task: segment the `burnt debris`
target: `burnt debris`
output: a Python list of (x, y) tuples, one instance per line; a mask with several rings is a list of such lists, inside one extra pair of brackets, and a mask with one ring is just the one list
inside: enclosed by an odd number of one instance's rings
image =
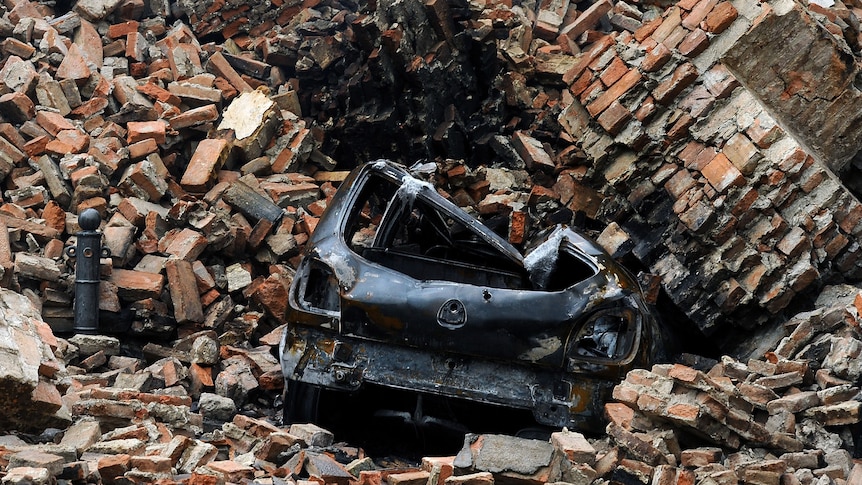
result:
[(630, 368), (650, 366), (663, 351), (662, 333), (634, 278), (596, 244), (562, 225), (542, 237), (524, 257), (504, 239), (440, 195), (433, 187), (393, 164), (380, 160), (357, 168), (344, 182), (321, 218), (301, 257), (289, 294), (290, 309), (281, 358), (285, 378), (326, 388), (352, 391), (367, 383), (456, 397), (531, 410), (539, 423), (553, 426), (600, 427), (602, 404), (610, 398), (610, 389)]

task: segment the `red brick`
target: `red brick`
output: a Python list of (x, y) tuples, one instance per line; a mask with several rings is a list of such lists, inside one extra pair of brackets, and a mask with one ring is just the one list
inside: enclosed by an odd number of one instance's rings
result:
[(577, 182), (581, 178), (571, 176), (570, 173), (563, 172), (558, 178), (557, 182), (553, 187), (555, 193), (559, 194), (561, 201), (566, 203), (567, 206), (574, 211), (581, 210), (588, 214), (595, 214), (602, 202), (602, 195), (593, 189)]
[(149, 455), (145, 456), (132, 456), (130, 462), (131, 467), (140, 471), (148, 473), (162, 473), (167, 474), (171, 473), (172, 462), (170, 458), (156, 455)]
[(44, 381), (39, 381), (31, 393), (31, 400), (36, 410), (41, 413), (53, 413), (60, 409), (63, 405), (63, 401), (59, 392), (54, 384)]
[(695, 30), (713, 9), (719, 0), (701, 0), (691, 11), (682, 22), (682, 25), (689, 30)]
[(58, 140), (54, 139), (47, 142), (44, 147), (46, 153), (48, 153), (57, 157), (61, 157), (66, 154), (73, 153), (72, 147)]
[(90, 63), (94, 64), (98, 70), (103, 66), (103, 57), (107, 54), (104, 54), (103, 49), (102, 38), (94, 25), (86, 20), (82, 18), (80, 27), (75, 34), (75, 43), (80, 48), (82, 56)]
[(661, 43), (668, 47), (670, 49), (676, 49), (680, 43), (684, 40), (688, 32), (686, 29), (678, 25)]
[(9, 121), (20, 124), (30, 120), (35, 117), (35, 106), (33, 102), (25, 93), (17, 92), (12, 92), (0, 96), (0, 110)]
[(169, 91), (157, 85), (153, 82), (149, 82), (137, 86), (136, 89), (143, 94), (155, 100), (175, 106), (179, 106), (182, 101), (176, 96)]
[(178, 259), (169, 259), (165, 264), (165, 270), (170, 291), (176, 321), (180, 324), (192, 322), (197, 323), (203, 322), (204, 316), (194, 272), (190, 262)]
[(206, 237), (193, 229), (185, 228), (173, 234), (168, 245), (164, 248), (163, 252), (187, 261), (194, 261), (206, 248), (207, 244)]
[(772, 120), (767, 121), (762, 118), (757, 118), (754, 122), (746, 131), (746, 133), (751, 140), (761, 149), (768, 149), (783, 133), (780, 127)]
[(25, 144), (23, 148), (25, 153), (31, 158), (35, 158), (47, 152), (47, 145), (51, 140), (51, 138), (47, 136), (41, 136), (34, 138)]
[(673, 176), (680, 168), (678, 164), (672, 163), (665, 163), (660, 166), (653, 174), (650, 178), (650, 182), (657, 185), (661, 185)]
[(319, 221), (319, 219), (312, 216), (308, 214), (304, 214), (299, 222), (299, 226), (300, 231), (308, 235), (312, 235)]
[(128, 454), (120, 454), (118, 455), (112, 455), (99, 458), (97, 468), (102, 481), (107, 484), (111, 484), (115, 483), (116, 479), (123, 476), (130, 468), (131, 458)]
[(73, 80), (77, 83), (83, 82), (89, 78), (91, 74), (90, 70), (84, 57), (83, 53), (77, 44), (72, 44), (69, 48), (67, 53), (57, 69), (55, 77), (59, 80), (68, 79)]
[(146, 71), (146, 64), (142, 62), (147, 58), (145, 52), (147, 45), (144, 35), (136, 31), (129, 33), (126, 39), (126, 48), (124, 55), (131, 60), (137, 62), (130, 64), (130, 74), (133, 76), (143, 76)]
[(160, 121), (151, 121), (135, 122), (129, 121), (127, 125), (128, 132), (127, 141), (129, 144), (134, 143), (151, 138), (155, 140), (157, 144), (163, 144), (166, 140), (166, 127), (164, 122)]
[(212, 369), (209, 367), (205, 367), (195, 363), (192, 363), (189, 368), (192, 381), (198, 383), (205, 388), (210, 388), (214, 387), (214, 381), (212, 375)]
[(637, 120), (643, 123), (647, 121), (656, 112), (657, 108), (653, 96), (647, 96), (640, 104), (634, 115)]
[(610, 422), (612, 422), (626, 430), (631, 430), (631, 424), (634, 418), (634, 410), (628, 406), (622, 403), (606, 403), (604, 406), (604, 410), (605, 418)]
[(510, 221), (508, 235), (508, 239), (511, 244), (523, 244), (526, 240), (529, 221), (529, 215), (523, 211), (513, 211), (510, 216)]
[(672, 52), (664, 44), (659, 43), (645, 55), (640, 68), (645, 72), (655, 72), (662, 68), (672, 57)]
[(147, 138), (127, 146), (129, 160), (134, 161), (140, 160), (151, 154), (158, 152), (159, 148), (157, 142), (154, 138)]
[(608, 66), (603, 70), (599, 76), (599, 78), (605, 86), (611, 86), (617, 81), (628, 71), (628, 67), (618, 56), (614, 56)]
[(692, 116), (696, 118), (703, 118), (710, 112), (715, 104), (715, 97), (702, 84), (694, 86), (696, 87), (687, 93), (684, 98), (680, 100), (677, 106), (682, 109), (686, 110)]
[(189, 82), (172, 82), (168, 84), (168, 91), (182, 99), (188, 100), (193, 103), (199, 104), (208, 103), (221, 103), (223, 96), (222, 91), (217, 88), (212, 88), (203, 86)]
[(796, 175), (798, 176), (806, 167), (807, 153), (800, 148), (796, 148), (782, 160), (778, 163), (778, 168), (791, 176)]
[[(678, 158), (686, 168), (692, 169), (691, 166), (698, 157), (707, 147), (698, 141), (690, 141), (677, 155)], [(701, 171), (702, 167), (697, 169)]]
[(555, 167), (554, 163), (539, 141), (522, 131), (516, 131), (512, 138), (514, 148), (526, 163), (527, 167), (531, 169), (548, 170), (554, 171)]
[(704, 167), (702, 173), (715, 190), (720, 193), (724, 193), (726, 189), (734, 185), (741, 186), (745, 184), (745, 180), (743, 175), (727, 158), (723, 153), (719, 153)]
[(591, 70), (585, 70), (569, 87), (570, 92), (576, 96), (580, 96), (590, 85), (593, 81), (593, 74)]
[(662, 43), (680, 26), (681, 20), (681, 10), (677, 7), (672, 7), (668, 10), (667, 10), (661, 25), (652, 33), (651, 37), (658, 43)]
[(678, 6), (686, 12), (690, 12), (697, 4), (699, 0), (682, 0), (677, 3)]
[(695, 121), (691, 115), (684, 113), (674, 123), (667, 131), (666, 140), (672, 143), (680, 140), (688, 136), (690, 127)]
[(71, 115), (82, 118), (88, 118), (102, 111), (107, 107), (109, 103), (106, 97), (99, 96), (95, 96), (71, 111)]
[(17, 147), (19, 150), (23, 148), (26, 143), (26, 141), (17, 128), (16, 128), (10, 123), (0, 123), (0, 135)]
[(594, 27), (601, 17), (607, 14), (613, 7), (612, 3), (608, 0), (599, 0), (594, 3), (575, 19), (575, 21), (561, 29), (560, 34), (573, 41), (577, 39), (581, 34)]
[(222, 475), (226, 482), (240, 483), (246, 480), (250, 480), (254, 478), (254, 468), (228, 460), (222, 461), (212, 461), (206, 465), (208, 468), (221, 475)]
[(733, 164), (745, 175), (749, 175), (754, 172), (761, 157), (755, 145), (742, 133), (737, 133), (727, 141), (722, 149), (722, 151)]
[(147, 272), (114, 268), (112, 272), (109, 280), (117, 286), (121, 296), (128, 300), (139, 300), (149, 298), (160, 298), (164, 283), (164, 278), (160, 275)]
[(252, 91), (252, 87), (235, 71), (221, 52), (216, 52), (208, 59), (207, 67), (212, 72), (228, 81), (237, 91), (242, 92)]
[[(390, 485), (425, 485), (427, 482), (430, 475), (428, 471), (421, 470), (415, 471), (389, 474), (386, 480)], [(493, 483), (493, 478), (490, 482)]]
[(183, 188), (191, 192), (204, 192), (211, 186), (217, 171), (225, 163), (230, 151), (228, 141), (221, 139), (205, 139), (199, 143), (180, 182)]
[(698, 28), (687, 35), (683, 41), (679, 44), (678, 49), (681, 54), (688, 57), (695, 57), (704, 51), (710, 44), (709, 38), (705, 32)]
[(702, 233), (709, 230), (714, 227), (715, 219), (715, 212), (711, 205), (699, 199), (697, 202), (690, 204), (686, 210), (679, 216), (681, 222), (687, 226), (693, 233)]
[(108, 204), (106, 199), (102, 197), (92, 197), (82, 201), (77, 205), (76, 210), (79, 213), (88, 208), (92, 208), (98, 211), (101, 217), (104, 218), (107, 214), (107, 208)]
[(16, 165), (27, 159), (27, 155), (10, 142), (5, 137), (0, 137), (0, 162), (4, 165), (9, 164), (5, 170), (10, 170), (12, 165)]
[(626, 125), (632, 116), (630, 111), (617, 101), (614, 101), (597, 119), (598, 122), (609, 134), (614, 135), (618, 134)]
[(36, 48), (29, 44), (11, 37), (6, 39), (0, 44), (0, 48), (6, 55), (17, 56), (26, 59), (30, 58), (35, 52)]
[(715, 34), (719, 34), (725, 30), (736, 20), (738, 13), (735, 7), (728, 1), (724, 1), (715, 6), (711, 12), (707, 16), (701, 25), (704, 30)]
[(208, 474), (192, 473), (188, 480), (188, 485), (219, 485), (220, 483), (224, 483), (224, 479), (218, 476)]
[[(604, 86), (599, 79), (594, 79), (591, 84), (586, 87), (580, 95), (579, 99), (582, 104), (585, 104), (599, 97), (604, 91)], [(587, 72), (592, 72), (588, 70)]]
[(35, 116), (36, 122), (46, 131), (53, 136), (56, 136), (61, 130), (72, 130), (76, 129), (75, 125), (69, 120), (58, 113), (50, 111), (43, 111), (39, 110)]
[(679, 199), (692, 188), (696, 185), (696, 182), (688, 170), (683, 169), (679, 171), (665, 183), (664, 187), (674, 199)]
[(776, 245), (776, 248), (784, 254), (791, 258), (797, 256), (803, 251), (811, 246), (811, 242), (805, 230), (799, 227), (794, 227), (791, 231), (784, 236)]
[(77, 187), (80, 180), (87, 176), (97, 174), (99, 170), (98, 166), (90, 165), (74, 169), (70, 174), (70, 180), (73, 188)]
[(215, 104), (210, 104), (201, 107), (190, 109), (180, 114), (169, 119), (170, 127), (175, 130), (199, 125), (218, 120), (219, 113)]
[(718, 99), (722, 99), (727, 97), (741, 84), (723, 64), (716, 64), (708, 71), (707, 75), (703, 76), (703, 86)]
[(576, 64), (563, 75), (563, 83), (570, 84), (581, 75), (594, 60), (601, 56), (604, 52), (615, 44), (615, 39), (608, 34), (592, 44), (588, 50), (580, 55)]
[(129, 193), (136, 195), (144, 200), (158, 202), (165, 194), (168, 190), (168, 185), (165, 181), (165, 174), (160, 171), (158, 167), (149, 160), (145, 160), (134, 164), (127, 169), (120, 181), (120, 188)]
[(454, 459), (453, 455), (448, 457), (423, 457), (421, 464), (421, 469), (432, 473), (436, 469), (439, 474), (437, 483), (428, 485), (443, 485), (446, 479), (454, 475)]
[(587, 110), (592, 116), (596, 116), (609, 107), (615, 101), (625, 94), (641, 81), (641, 75), (638, 69), (631, 69), (618, 81), (595, 100), (587, 106)]
[(71, 147), (71, 153), (83, 153), (88, 150), (90, 142), (90, 136), (76, 129), (72, 129), (70, 130), (63, 130), (56, 134), (56, 140), (65, 144)]
[(640, 43), (642, 43), (655, 32), (656, 29), (662, 24), (663, 20), (660, 16), (654, 19), (643, 24), (642, 27), (635, 31), (634, 34), (635, 39)]
[(691, 63), (685, 63), (678, 67), (670, 78), (661, 83), (651, 92), (659, 104), (668, 105), (675, 97), (696, 80), (699, 75), (696, 68)]
[(107, 30), (107, 37), (111, 39), (116, 39), (127, 36), (130, 32), (138, 32), (139, 22), (133, 20), (120, 23), (110, 25)]
[(674, 421), (684, 423), (694, 427), (696, 427), (700, 416), (700, 407), (696, 405), (685, 403), (679, 403), (668, 406), (665, 416)]

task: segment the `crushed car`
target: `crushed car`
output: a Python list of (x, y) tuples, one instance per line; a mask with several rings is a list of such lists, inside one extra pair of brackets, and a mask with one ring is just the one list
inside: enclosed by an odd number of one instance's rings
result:
[(301, 390), (310, 388), (352, 391), (371, 384), (530, 410), (539, 424), (595, 429), (613, 386), (632, 368), (649, 365), (661, 349), (658, 324), (643, 297), (636, 279), (595, 243), (565, 225), (547, 229), (522, 254), (505, 239), (441, 195), (428, 183), (412, 176), (406, 168), (388, 161), (375, 161), (354, 169), (333, 197), (306, 246), (289, 292), (288, 324), (279, 349), (288, 399), (313, 401), (313, 396)]

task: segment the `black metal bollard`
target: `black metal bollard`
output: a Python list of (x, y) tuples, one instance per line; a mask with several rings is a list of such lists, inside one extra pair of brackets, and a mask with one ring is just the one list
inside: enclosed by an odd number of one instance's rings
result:
[(110, 257), (110, 249), (101, 247), (101, 233), (97, 231), (101, 221), (99, 212), (91, 208), (83, 211), (79, 216), (78, 222), (82, 230), (76, 234), (77, 244), (66, 249), (67, 256), (76, 258), (75, 271), (74, 332), (84, 334), (97, 334), (99, 327), (99, 301), (100, 257)]

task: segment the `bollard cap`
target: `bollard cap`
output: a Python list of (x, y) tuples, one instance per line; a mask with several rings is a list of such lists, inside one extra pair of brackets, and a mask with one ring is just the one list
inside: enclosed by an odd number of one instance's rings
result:
[(101, 222), (101, 217), (98, 211), (92, 208), (88, 208), (81, 213), (78, 218), (78, 223), (82, 230), (91, 231), (97, 230)]

